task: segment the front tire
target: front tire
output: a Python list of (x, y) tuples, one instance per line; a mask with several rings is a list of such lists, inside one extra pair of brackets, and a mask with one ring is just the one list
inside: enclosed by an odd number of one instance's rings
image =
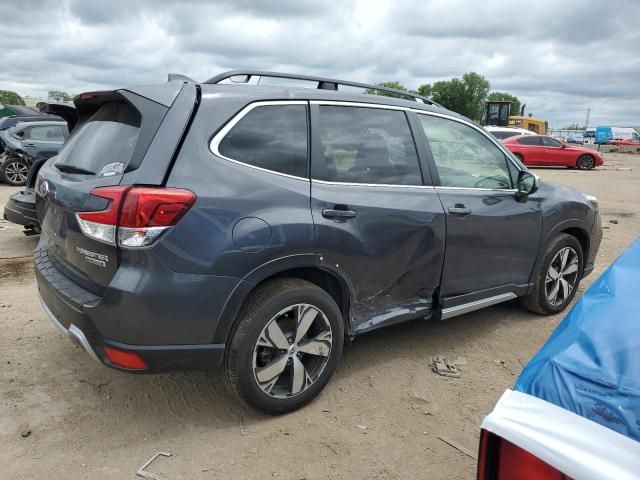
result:
[(314, 284), (301, 279), (291, 278), (273, 280), (261, 286), (251, 295), (242, 311), (227, 347), (223, 366), (225, 378), (232, 393), (242, 401), (255, 409), (272, 414), (281, 414), (301, 408), (315, 398), (326, 385), (336, 368), (343, 349), (344, 330), (341, 312), (332, 297), (325, 291)]
[(547, 247), (539, 270), (536, 277), (533, 291), (521, 299), (523, 306), (529, 310), (544, 315), (552, 315), (560, 312), (568, 306), (575, 295), (584, 270), (582, 248), (580, 242), (573, 236), (566, 234), (560, 234), (552, 240)]

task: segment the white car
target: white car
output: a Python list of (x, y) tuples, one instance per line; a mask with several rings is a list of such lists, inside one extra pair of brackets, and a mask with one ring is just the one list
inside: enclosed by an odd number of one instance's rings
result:
[(536, 133), (522, 128), (516, 128), (493, 126), (485, 126), (484, 128), (495, 137), (500, 140), (503, 140), (510, 137), (518, 135), (536, 135)]

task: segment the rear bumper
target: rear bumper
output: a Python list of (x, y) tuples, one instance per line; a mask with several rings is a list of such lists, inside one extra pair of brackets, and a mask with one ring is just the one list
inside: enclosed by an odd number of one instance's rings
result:
[[(61, 273), (42, 251), (37, 248), (35, 259), (35, 270), (39, 296), (44, 309), (57, 328), (85, 350), (91, 358), (109, 367), (136, 373), (153, 373), (180, 370), (198, 370), (220, 367), (223, 358), (225, 345), (221, 343), (183, 344), (138, 344), (126, 343), (104, 335), (102, 322), (106, 316), (105, 308), (111, 312), (107, 318), (112, 322), (124, 319), (128, 320), (130, 330), (134, 330), (139, 337), (143, 337), (146, 332), (140, 331), (141, 325), (136, 323), (135, 313), (126, 311), (126, 305), (103, 305), (103, 299), (86, 290)], [(110, 347), (127, 352), (134, 353), (143, 359), (148, 366), (146, 370), (129, 370), (112, 364), (104, 351), (104, 347)], [(188, 319), (178, 317), (174, 319), (176, 329), (188, 328)], [(96, 308), (101, 311), (101, 315), (95, 317)], [(157, 320), (159, 324), (164, 323), (162, 318)], [(186, 296), (184, 302), (192, 302)], [(148, 332), (151, 339), (154, 332)]]
[[(71, 313), (68, 309), (73, 307), (67, 306), (62, 308), (63, 314), (62, 318), (74, 317), (76, 323), (71, 322), (66, 325), (54, 313), (44, 299), (40, 289), (40, 301), (44, 310), (56, 327), (72, 341), (84, 349), (91, 359), (111, 368), (136, 373), (155, 373), (179, 370), (197, 370), (220, 367), (224, 353), (224, 344), (147, 346), (122, 344), (96, 335), (91, 326), (90, 320), (77, 311)], [(144, 359), (149, 368), (144, 370), (129, 370), (112, 364), (104, 353), (103, 346), (116, 348), (122, 351), (134, 353)], [(60, 304), (57, 308), (60, 312)]]
[(3, 215), (6, 220), (16, 224), (23, 225), (36, 231), (40, 231), (40, 224), (37, 216), (35, 202), (35, 192), (31, 191), (22, 191), (12, 195), (5, 206)]

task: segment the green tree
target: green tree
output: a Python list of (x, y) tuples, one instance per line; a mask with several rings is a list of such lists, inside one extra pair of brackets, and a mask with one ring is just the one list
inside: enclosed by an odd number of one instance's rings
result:
[[(380, 87), (389, 88), (402, 91), (411, 92), (403, 85), (397, 81), (387, 81), (375, 84)], [(382, 91), (374, 89), (369, 89), (365, 91), (368, 94), (373, 94), (381, 96), (385, 96), (397, 98), (408, 98), (404, 96), (397, 94)]]
[(417, 93), (422, 96), (426, 97), (430, 97), (432, 94), (432, 86), (429, 84), (423, 84), (418, 87)]
[(73, 100), (73, 95), (63, 91), (53, 90), (49, 90), (48, 93), (48, 99), (51, 100), (60, 102), (71, 101)]
[(15, 92), (6, 90), (0, 90), (0, 104), (7, 105), (20, 105), (24, 107), (25, 103), (21, 96)]
[(456, 78), (446, 81), (439, 81), (432, 84), (424, 84), (419, 87), (418, 91), (421, 95), (430, 96), (432, 100), (451, 110), (475, 120), (479, 120), (482, 116), (485, 101), (491, 84), (481, 75), (475, 72), (468, 72), (463, 75), (462, 79)]
[(495, 101), (511, 101), (511, 115), (520, 115), (521, 103), (518, 98), (513, 95), (509, 94), (510, 93), (494, 91), (489, 94), (487, 99)]

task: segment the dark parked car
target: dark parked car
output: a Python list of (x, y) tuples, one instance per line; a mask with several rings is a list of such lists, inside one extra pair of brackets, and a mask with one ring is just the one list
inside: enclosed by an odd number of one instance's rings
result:
[(25, 185), (30, 167), (34, 159), (49, 158), (57, 153), (69, 134), (66, 121), (60, 121), (56, 122), (48, 121), (19, 123), (15, 126), (0, 132), (0, 143), (4, 150), (0, 158), (0, 174), (5, 182), (15, 186)]
[[(37, 215), (35, 204), (35, 193), (33, 189), (39, 168), (49, 158), (48, 154), (32, 160), (26, 181), (26, 189), (22, 191), (14, 193), (5, 206), (3, 215), (6, 220), (16, 224), (23, 225), (25, 235), (32, 235), (40, 233), (40, 225)], [(35, 116), (32, 118), (43, 118), (51, 120), (67, 121), (67, 130), (71, 132), (77, 123), (78, 119), (78, 115), (73, 104), (63, 103), (40, 102), (38, 105), (39, 110), (44, 113), (49, 113), (49, 115)], [(20, 117), (30, 119), (26, 122), (32, 121), (30, 117)]]
[(21, 116), (17, 115), (0, 118), (0, 131), (6, 130), (17, 125), (19, 123), (25, 123), (45, 121), (63, 121), (63, 118), (56, 115), (50, 115), (42, 114), (44, 115), (39, 115)]
[[(81, 94), (75, 101), (80, 117), (78, 126), (57, 157), (45, 163), (38, 174), (36, 206), (43, 230), (35, 254), (35, 271), (43, 307), (60, 329), (81, 344), (91, 357), (115, 369), (136, 372), (156, 372), (177, 369), (221, 367), (232, 391), (252, 407), (274, 413), (295, 410), (313, 399), (328, 382), (341, 356), (343, 340), (386, 325), (417, 318), (446, 319), (520, 296), (525, 307), (545, 315), (560, 312), (571, 302), (581, 278), (591, 272), (602, 235), (596, 199), (571, 188), (540, 181), (478, 125), (419, 96), (368, 85), (311, 77), (294, 77), (311, 88), (261, 87), (262, 79), (289, 75), (260, 72), (230, 72), (204, 82), (170, 81), (163, 85)], [(399, 95), (410, 100), (340, 91), (344, 85)]]

